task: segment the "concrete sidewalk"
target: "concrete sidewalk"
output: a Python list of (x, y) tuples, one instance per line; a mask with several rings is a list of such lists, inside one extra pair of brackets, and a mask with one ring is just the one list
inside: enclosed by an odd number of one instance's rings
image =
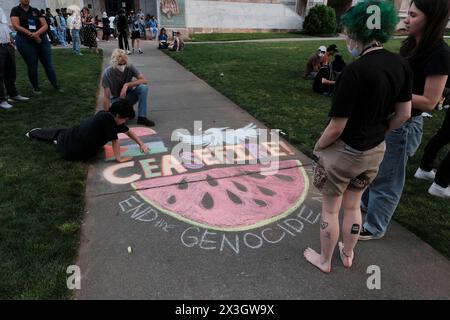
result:
[[(341, 40), (345, 40), (345, 34), (340, 34), (339, 36), (333, 37), (316, 37), (294, 38), (276, 38), (264, 39), (242, 40), (220, 41), (198, 41), (192, 42), (188, 41), (187, 44), (215, 44), (238, 43), (250, 43), (254, 42), (256, 43), (261, 42), (265, 43), (266, 42), (295, 42), (318, 41), (330, 41), (334, 40), (337, 41)], [(393, 39), (406, 39), (406, 36), (394, 36)], [(450, 39), (450, 36), (444, 36), (445, 39)]]
[[(264, 144), (271, 153), (280, 155), (280, 168), (277, 175), (266, 176), (259, 174), (260, 165), (222, 164), (215, 162), (211, 154), (213, 142), (203, 149), (204, 163), (187, 166), (177, 165), (169, 155), (178, 142), (170, 140), (173, 130), (185, 127), (192, 136), (195, 121), (203, 120), (203, 130), (227, 127), (235, 130), (235, 135), (246, 136), (245, 126), (252, 123), (261, 129), (265, 126), (156, 48), (155, 42), (143, 41), (144, 55), (130, 55), (130, 61), (149, 79), (149, 118), (157, 122), (153, 130), (141, 127), (134, 129), (151, 148), (152, 154), (138, 156), (128, 163), (118, 164), (108, 159), (112, 151), (106, 150), (105, 157), (94, 162), (89, 169), (86, 194), (86, 213), (83, 225), (78, 261), (82, 273), (81, 288), (76, 294), (77, 299), (450, 299), (450, 264), (448, 260), (407, 230), (393, 222), (385, 239), (357, 243), (353, 268), (344, 269), (336, 250), (331, 274), (323, 274), (307, 262), (301, 254), (307, 245), (319, 250), (319, 225), (321, 198), (312, 185), (310, 160), (284, 141), (278, 151), (271, 143)], [(367, 285), (373, 272), (369, 267), (376, 265), (381, 271), (381, 288), (370, 290)], [(234, 146), (233, 151), (243, 157), (258, 156), (253, 145)], [(105, 51), (105, 67), (116, 42), (101, 44)], [(123, 138), (124, 153), (135, 154), (134, 145)]]

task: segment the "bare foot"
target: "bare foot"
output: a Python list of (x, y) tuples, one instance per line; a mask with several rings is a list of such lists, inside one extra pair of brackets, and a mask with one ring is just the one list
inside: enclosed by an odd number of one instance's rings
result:
[(349, 268), (352, 266), (352, 262), (354, 257), (354, 253), (353, 251), (349, 254), (345, 253), (343, 249), (344, 246), (342, 242), (339, 242), (338, 245), (339, 247), (340, 257), (344, 266), (348, 268)]
[(331, 263), (325, 264), (321, 262), (321, 255), (319, 254), (314, 250), (309, 247), (305, 249), (303, 254), (306, 260), (315, 266), (320, 270), (325, 273), (329, 273), (331, 270)]

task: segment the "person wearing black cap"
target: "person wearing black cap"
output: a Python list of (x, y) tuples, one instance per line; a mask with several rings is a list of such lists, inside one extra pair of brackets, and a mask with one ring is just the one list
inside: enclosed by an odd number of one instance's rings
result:
[(332, 60), (332, 58), (334, 55), (334, 54), (339, 52), (337, 48), (337, 45), (333, 44), (329, 46), (328, 47), (325, 54), (323, 58), (323, 65), (327, 65), (331, 64)]

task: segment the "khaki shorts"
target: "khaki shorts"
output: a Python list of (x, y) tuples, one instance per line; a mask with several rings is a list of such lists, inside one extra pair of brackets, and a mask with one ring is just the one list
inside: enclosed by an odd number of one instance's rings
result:
[(346, 190), (357, 191), (362, 191), (373, 181), (378, 172), (380, 164), (384, 156), (386, 145), (384, 141), (377, 146), (367, 151), (360, 151), (352, 148), (346, 144), (341, 140), (337, 140), (334, 144), (325, 149), (320, 149), (317, 142), (314, 151), (313, 167), (314, 179), (314, 185), (322, 194), (332, 196), (341, 196)]

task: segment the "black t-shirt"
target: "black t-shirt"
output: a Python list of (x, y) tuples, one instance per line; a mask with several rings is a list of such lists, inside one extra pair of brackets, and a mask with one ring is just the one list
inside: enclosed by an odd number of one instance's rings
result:
[(367, 53), (357, 60), (346, 67), (338, 78), (336, 84), (329, 116), (348, 118), (346, 126), (340, 138), (352, 148), (363, 151), (371, 149), (383, 141), (388, 127), (388, 118), (395, 110), (395, 103), (400, 102), (406, 102), (412, 99), (412, 73), (406, 60), (398, 55), (383, 49), (379, 49)]
[(127, 17), (126, 19), (125, 15), (121, 14), (122, 15), (119, 15), (117, 23), (117, 30), (120, 31), (126, 31), (128, 27)]
[(96, 154), (107, 142), (118, 139), (118, 133), (124, 133), (128, 132), (129, 128), (123, 124), (119, 126), (116, 123), (113, 114), (107, 111), (99, 111), (97, 114), (82, 121), (80, 125), (64, 130), (59, 134), (57, 144), (57, 149), (63, 158), (70, 160), (87, 160)]
[[(442, 41), (431, 53), (428, 57), (421, 59), (412, 59), (409, 61), (414, 74), (413, 87), (413, 94), (419, 95), (423, 95), (426, 77), (432, 75), (450, 75), (450, 49), (446, 42)], [(420, 115), (423, 111), (413, 108), (412, 111), (412, 116), (416, 116)]]
[[(20, 6), (13, 7), (11, 11), (10, 17), (19, 17), (20, 25), (22, 27), (32, 32), (35, 32), (41, 28), (40, 17), (43, 17), (39, 10), (30, 6), (28, 11), (26, 11), (19, 5)], [(42, 38), (45, 35), (41, 35)]]
[(324, 78), (328, 80), (333, 80), (329, 78), (331, 78), (331, 74), (330, 69), (327, 64), (327, 66), (321, 68), (315, 77), (313, 83), (313, 90), (318, 93), (322, 94), (323, 93), (328, 93), (332, 90), (333, 86), (334, 85), (326, 84), (322, 83), (322, 78)]

